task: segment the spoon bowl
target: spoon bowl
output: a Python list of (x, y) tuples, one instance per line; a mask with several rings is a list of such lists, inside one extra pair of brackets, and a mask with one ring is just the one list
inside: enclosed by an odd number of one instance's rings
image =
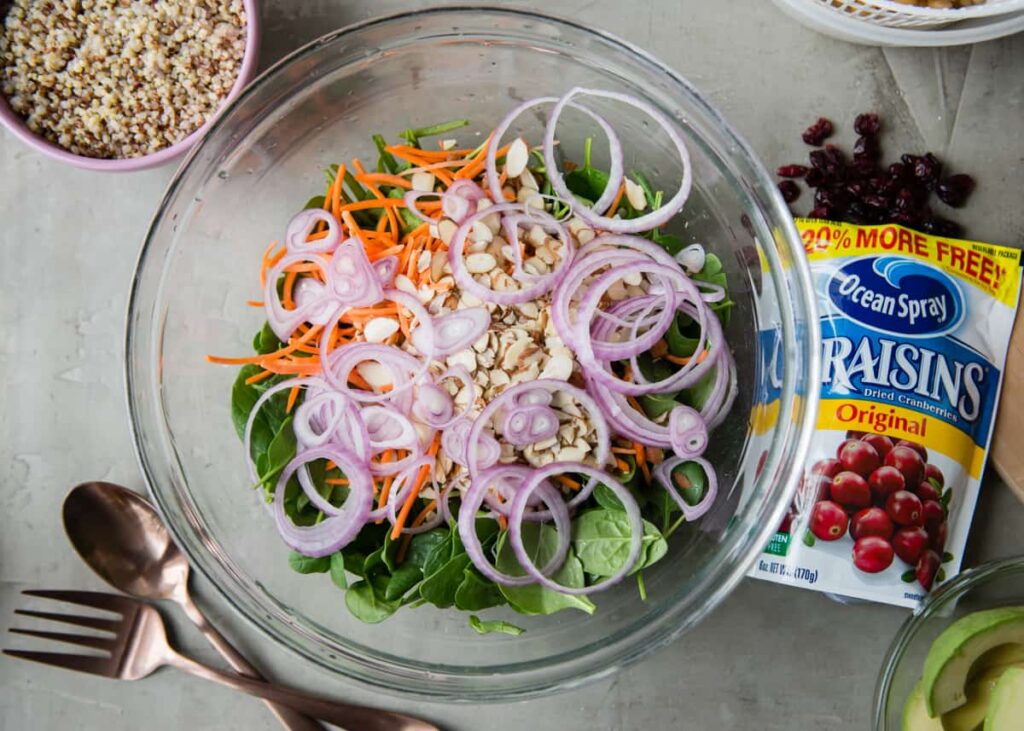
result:
[(109, 482), (86, 482), (73, 487), (65, 499), (63, 509), (64, 527), (72, 545), (85, 562), (110, 585), (127, 594), (146, 599), (171, 599), (187, 584), (189, 573), (187, 560), (177, 547), (157, 513), (145, 499), (127, 488)]

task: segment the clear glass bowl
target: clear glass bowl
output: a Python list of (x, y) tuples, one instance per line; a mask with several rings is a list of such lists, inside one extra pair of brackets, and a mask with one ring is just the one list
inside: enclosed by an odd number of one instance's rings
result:
[[(567, 687), (614, 672), (692, 627), (735, 587), (779, 523), (791, 499), (813, 425), (817, 394), (803, 391), (817, 371), (818, 327), (800, 239), (773, 182), (746, 144), (685, 80), (638, 49), (608, 35), (538, 14), (494, 8), (446, 9), (396, 15), (340, 30), (304, 47), (269, 70), (227, 109), (180, 170), (156, 214), (137, 267), (128, 316), (126, 376), (130, 411), (139, 458), (155, 501), (182, 549), (242, 615), (275, 640), (334, 672), (392, 691), (448, 699), (475, 700), (519, 697)], [(342, 594), (326, 577), (299, 576), (288, 568), (285, 548), (248, 481), (228, 408), (235, 370), (206, 364), (205, 354), (245, 354), (264, 317), (244, 302), (258, 296), (259, 255), (309, 197), (322, 191), (324, 166), (356, 156), (376, 160), (369, 136), (465, 116), (473, 125), (457, 135), (462, 142), (480, 140), (518, 99), (563, 93), (574, 85), (620, 90), (643, 98), (677, 122), (691, 149), (696, 183), (676, 231), (689, 242), (700, 241), (722, 257), (736, 305), (727, 331), (738, 365), (741, 392), (730, 420), (715, 433), (709, 456), (721, 473), (717, 505), (701, 522), (673, 535), (670, 557), (645, 573), (648, 601), (642, 603), (632, 582), (594, 597), (600, 609), (592, 617), (569, 611), (546, 617), (507, 617), (529, 630), (519, 638), (474, 635), (462, 613), (424, 608), (402, 611), (381, 625), (366, 626), (347, 614)], [(640, 168), (665, 188), (681, 174), (669, 143), (628, 107), (600, 108), (625, 142), (627, 169)], [(570, 158), (580, 159), (585, 130), (568, 115), (559, 132)], [(538, 139), (539, 118), (525, 114), (520, 131)]]
[(943, 630), (959, 618), (976, 611), (1012, 605), (1024, 605), (1024, 556), (985, 563), (960, 574), (937, 590), (903, 624), (889, 649), (878, 680), (875, 697), (874, 730), (879, 731), (901, 731), (904, 704), (922, 675), (924, 662), (932, 643)]

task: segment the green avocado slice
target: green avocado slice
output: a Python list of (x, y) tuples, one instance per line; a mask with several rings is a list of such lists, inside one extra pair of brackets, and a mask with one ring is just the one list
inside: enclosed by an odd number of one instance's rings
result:
[(990, 666), (969, 682), (966, 692), (967, 700), (964, 704), (941, 716), (941, 723), (944, 731), (975, 731), (982, 728), (988, 709), (990, 698), (994, 687), (1002, 676), (1012, 665), (999, 664)]
[(1021, 731), (1024, 727), (1024, 669), (1014, 667), (1006, 670), (992, 689), (991, 697), (984, 724), (984, 731)]
[(928, 714), (935, 718), (966, 703), (966, 686), (970, 672), (976, 661), (985, 653), (1001, 645), (1024, 644), (1024, 607), (1017, 606), (975, 612), (961, 618), (945, 629), (933, 643), (925, 660), (922, 684)]
[(944, 731), (940, 720), (929, 716), (926, 706), (922, 682), (920, 680), (914, 687), (904, 706), (902, 717), (902, 731)]

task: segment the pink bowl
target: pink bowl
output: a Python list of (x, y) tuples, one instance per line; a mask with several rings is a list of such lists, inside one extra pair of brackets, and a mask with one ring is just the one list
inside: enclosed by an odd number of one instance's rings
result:
[(0, 93), (0, 122), (18, 138), (31, 147), (52, 158), (81, 168), (100, 171), (122, 172), (146, 169), (160, 165), (173, 159), (186, 152), (203, 134), (226, 104), (237, 96), (254, 76), (259, 51), (260, 21), (257, 0), (242, 0), (246, 15), (246, 43), (241, 66), (237, 77), (229, 93), (216, 112), (201, 127), (179, 142), (151, 154), (126, 159), (109, 159), (93, 158), (72, 153), (31, 131), (20, 116), (11, 110), (5, 97)]

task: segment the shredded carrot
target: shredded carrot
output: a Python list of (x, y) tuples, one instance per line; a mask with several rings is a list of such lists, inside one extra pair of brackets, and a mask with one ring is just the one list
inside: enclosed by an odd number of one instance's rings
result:
[(246, 303), (247, 306), (255, 307), (259, 308), (264, 307), (264, 302), (255, 300), (247, 300)]
[[(617, 457), (616, 460), (616, 464), (621, 471), (621, 472), (626, 473), (630, 472), (630, 467), (628, 463), (624, 460)], [(631, 454), (633, 450), (629, 450)]]
[(286, 413), (291, 413), (292, 410), (295, 404), (300, 391), (300, 386), (294, 386), (290, 389), (288, 399), (286, 405)]
[[(397, 540), (413, 506), (425, 482), (432, 465), (427, 464), (421, 467), (398, 516), (391, 533), (392, 540)], [(427, 453), (431, 457), (436, 455), (440, 445), (440, 432), (436, 432)]]
[(646, 459), (645, 446), (638, 442), (633, 442), (637, 460), (637, 464), (640, 468), (646, 482), (651, 483), (651, 474)]
[(375, 184), (385, 184), (406, 189), (411, 189), (411, 182), (405, 178), (395, 175), (384, 173), (362, 173), (355, 176), (357, 181), (367, 186)]
[(260, 373), (254, 375), (245, 380), (245, 384), (250, 385), (259, 382), (275, 374), (269, 370), (265, 370)]
[(619, 189), (606, 216), (611, 218), (615, 214), (622, 200), (625, 190), (625, 183), (621, 184)]
[[(662, 357), (668, 361), (678, 365), (686, 365), (692, 361), (694, 356), (683, 357), (667, 354)], [(703, 350), (697, 357), (697, 362), (700, 363), (706, 358), (709, 352), (708, 350)]]
[(267, 363), (275, 361), (295, 351), (297, 346), (309, 342), (322, 328), (318, 325), (311, 328), (297, 338), (293, 338), (289, 345), (271, 353), (237, 358), (206, 355), (207, 362), (226, 365), (262, 364), (265, 368)]
[[(385, 480), (378, 499), (378, 509), (382, 508), (386, 505), (394, 479), (394, 475), (389, 475)], [(390, 462), (395, 452), (391, 449), (387, 449), (381, 456), (380, 463), (383, 464)], [(382, 519), (377, 522), (382, 522)]]
[(567, 487), (574, 490), (580, 490), (582, 487), (579, 482), (565, 475), (555, 475), (555, 480)]
[(349, 484), (349, 480), (344, 478), (325, 478), (324, 480), (325, 484), (346, 486)]
[(410, 527), (417, 527), (423, 523), (432, 511), (436, 510), (438, 506), (436, 499), (430, 501), (415, 518)]
[(499, 524), (500, 529), (507, 532), (508, 526), (507, 518), (503, 515), (498, 515), (497, 519)]

